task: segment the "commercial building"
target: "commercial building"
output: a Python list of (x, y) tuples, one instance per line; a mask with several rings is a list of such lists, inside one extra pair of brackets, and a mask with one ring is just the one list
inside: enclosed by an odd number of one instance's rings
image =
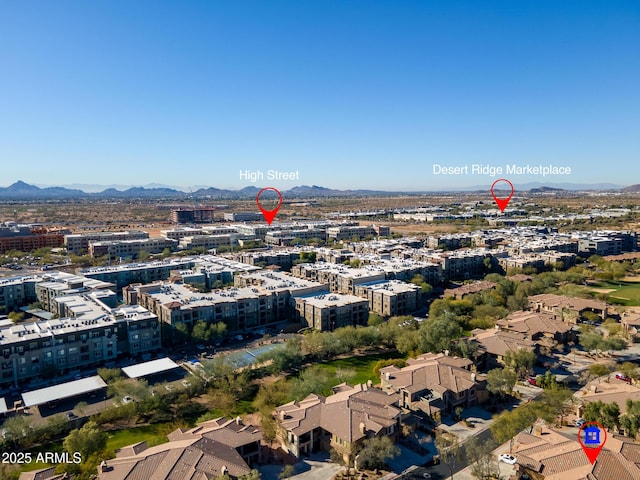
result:
[(68, 253), (78, 255), (88, 252), (90, 242), (116, 241), (129, 240), (141, 240), (149, 238), (149, 233), (139, 230), (129, 230), (120, 232), (93, 232), (70, 234), (64, 236), (64, 244)]
[(18, 225), (12, 222), (8, 222), (0, 225), (0, 253), (5, 253), (12, 250), (26, 252), (46, 247), (56, 248), (61, 247), (64, 243), (64, 236), (69, 230), (50, 230), (38, 225)]
[(170, 218), (171, 222), (180, 224), (199, 223), (213, 223), (215, 220), (215, 213), (217, 209), (214, 207), (199, 207), (195, 208), (181, 208), (172, 210)]
[(332, 293), (295, 298), (295, 306), (299, 321), (304, 325), (322, 331), (332, 331), (337, 328), (348, 326), (361, 326), (367, 324), (369, 312), (369, 304), (368, 300), (352, 295), (338, 294)]
[(265, 219), (261, 213), (249, 212), (233, 212), (231, 213), (224, 213), (224, 221), (235, 222), (243, 222), (262, 221)]

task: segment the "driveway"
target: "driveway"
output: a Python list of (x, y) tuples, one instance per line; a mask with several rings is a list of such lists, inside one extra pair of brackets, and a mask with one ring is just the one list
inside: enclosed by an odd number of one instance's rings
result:
[[(344, 468), (340, 465), (330, 462), (327, 454), (317, 454), (305, 459), (295, 464), (294, 467), (295, 474), (289, 479), (294, 480), (330, 480), (340, 471)], [(278, 474), (283, 470), (284, 466), (280, 465), (265, 465), (258, 468), (262, 476), (262, 480), (278, 480)]]

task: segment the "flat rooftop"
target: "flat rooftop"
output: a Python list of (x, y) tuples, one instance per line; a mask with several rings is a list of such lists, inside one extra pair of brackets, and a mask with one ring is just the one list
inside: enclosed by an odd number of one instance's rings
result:
[(96, 375), (91, 377), (64, 383), (24, 393), (22, 395), (23, 400), (26, 407), (41, 405), (53, 401), (60, 400), (95, 391), (107, 387), (107, 385), (102, 378)]
[(139, 378), (172, 370), (181, 367), (169, 358), (163, 358), (161, 359), (154, 360), (147, 362), (141, 363), (127, 367), (122, 368), (122, 371), (130, 378)]

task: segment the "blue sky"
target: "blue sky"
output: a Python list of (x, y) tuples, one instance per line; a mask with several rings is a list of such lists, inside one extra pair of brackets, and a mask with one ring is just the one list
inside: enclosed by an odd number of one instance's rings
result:
[(20, 179), (37, 184), (110, 183), (135, 185), (157, 183), (180, 186), (208, 185), (237, 188), (248, 185), (238, 177), (241, 169), (299, 170), (299, 181), (268, 183), (279, 188), (309, 183), (331, 187), (422, 190), (442, 186), (491, 184), (489, 176), (433, 176), (433, 164), (550, 164), (573, 167), (570, 177), (518, 177), (514, 183), (527, 181), (589, 183), (606, 181), (625, 185), (640, 182), (640, 3), (636, 1), (400, 1), (107, 1), (55, 1), (0, 2), (0, 157), (3, 166), (0, 186)]

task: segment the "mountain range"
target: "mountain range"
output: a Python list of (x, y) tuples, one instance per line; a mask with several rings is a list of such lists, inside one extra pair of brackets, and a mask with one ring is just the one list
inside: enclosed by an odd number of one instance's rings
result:
[[(96, 192), (98, 185), (77, 185), (88, 187), (87, 191), (80, 188), (71, 188), (60, 186), (38, 186), (29, 184), (22, 181), (18, 181), (7, 187), (0, 187), (0, 199), (14, 200), (104, 198), (174, 198), (179, 199), (196, 198), (238, 199), (255, 197), (261, 189), (254, 186), (250, 186), (237, 190), (221, 189), (213, 187), (201, 187), (196, 190), (190, 189), (186, 192), (175, 187), (153, 184), (142, 186), (129, 187), (121, 185), (111, 186)], [(480, 186), (433, 189), (426, 190), (419, 192), (384, 191), (363, 189), (349, 190), (339, 190), (315, 185), (309, 186), (304, 185), (281, 191), (284, 197), (329, 197), (382, 196), (386, 195), (432, 193), (437, 192), (466, 192), (485, 191), (489, 188), (485, 185)], [(612, 190), (633, 193), (640, 192), (640, 185), (633, 185), (628, 187), (612, 184), (543, 184), (535, 182), (526, 184), (515, 184), (516, 191), (529, 191), (533, 193), (548, 192), (601, 190)]]

